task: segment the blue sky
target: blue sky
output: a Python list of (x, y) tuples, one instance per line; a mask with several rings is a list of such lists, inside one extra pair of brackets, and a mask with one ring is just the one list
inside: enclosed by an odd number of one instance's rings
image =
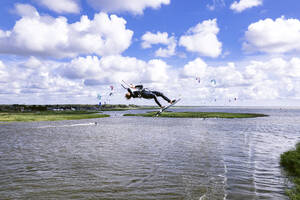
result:
[[(106, 101), (112, 103), (126, 103), (149, 104), (153, 102), (140, 100), (126, 101), (123, 97), (123, 92), (119, 85), (122, 78), (132, 83), (142, 83), (149, 87), (162, 91), (171, 97), (183, 96), (183, 105), (264, 105), (299, 106), (300, 92), (300, 15), (300, 3), (295, 0), (286, 1), (282, 0), (191, 0), (187, 1), (173, 0), (28, 0), (17, 1), (1, 0), (0, 7), (0, 104), (16, 103), (37, 104), (70, 103), (97, 103), (96, 94), (101, 93)], [(107, 96), (110, 84), (115, 86), (114, 96)], [(216, 84), (212, 85), (210, 80), (216, 80)], [(194, 79), (201, 78), (200, 83)]]

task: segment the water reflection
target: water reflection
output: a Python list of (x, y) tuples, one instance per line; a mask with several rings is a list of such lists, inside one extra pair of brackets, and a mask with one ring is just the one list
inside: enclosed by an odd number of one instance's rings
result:
[(244, 119), (178, 119), (156, 118), (122, 117), (120, 112), (111, 118), (107, 118), (73, 121), (45, 122), (0, 124), (0, 195), (1, 199), (123, 199), (257, 199), (288, 199), (284, 194), (286, 183), (279, 165), (279, 157), (281, 153), (293, 147), (299, 138), (300, 122), (300, 110), (261, 109), (195, 108), (193, 110), (240, 112), (253, 112), (271, 114), (266, 118)]

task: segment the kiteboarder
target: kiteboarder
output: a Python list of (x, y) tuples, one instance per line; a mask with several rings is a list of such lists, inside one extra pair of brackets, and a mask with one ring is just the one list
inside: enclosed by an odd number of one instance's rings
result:
[[(157, 91), (150, 90), (142, 87), (144, 86), (142, 85), (134, 85), (130, 84), (129, 87), (131, 87), (126, 89), (128, 91), (125, 95), (125, 96), (128, 100), (131, 98), (141, 98), (150, 99), (154, 99), (156, 103), (160, 108), (164, 108), (160, 103), (157, 98), (157, 97), (161, 97), (166, 101), (171, 104), (175, 102), (175, 98), (174, 100), (171, 100), (162, 93)], [(136, 90), (133, 91), (130, 88), (131, 88)]]

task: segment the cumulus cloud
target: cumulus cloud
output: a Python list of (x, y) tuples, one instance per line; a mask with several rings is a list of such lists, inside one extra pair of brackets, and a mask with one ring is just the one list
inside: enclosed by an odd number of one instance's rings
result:
[(183, 67), (183, 73), (182, 75), (193, 78), (198, 77), (203, 78), (205, 75), (207, 67), (207, 64), (200, 58), (194, 59), (196, 60), (191, 61)]
[(107, 12), (128, 12), (132, 13), (136, 15), (139, 14), (143, 14), (144, 9), (148, 7), (155, 9), (159, 9), (162, 5), (166, 5), (170, 4), (170, 0), (88, 0), (89, 3), (96, 9), (101, 10)]
[(248, 94), (252, 97), (250, 98), (259, 99), (267, 98), (274, 99), (279, 98), (298, 97), (298, 99), (300, 94), (299, 85), (300, 71), (299, 58), (293, 58), (289, 60), (286, 60), (282, 58), (274, 58), (267, 61), (251, 61), (245, 68), (244, 76), (249, 80), (252, 85), (247, 88), (251, 91)]
[(248, 29), (245, 34), (246, 42), (244, 42), (243, 47), (246, 51), (254, 52), (257, 51), (269, 53), (284, 53), (294, 51), (300, 51), (300, 21), (297, 19), (286, 19), (283, 17), (273, 20), (268, 18), (264, 20), (261, 20), (252, 24), (248, 26)]
[(53, 11), (54, 11), (58, 13), (79, 13), (80, 11), (80, 7), (78, 4), (77, 0), (39, 0), (38, 2), (42, 5)]
[(145, 48), (151, 48), (153, 44), (161, 44), (168, 45), (170, 42), (170, 38), (169, 40), (168, 33), (166, 32), (162, 32), (164, 33), (159, 32), (155, 33), (147, 32), (142, 36), (143, 43), (142, 41), (142, 47)]
[(53, 61), (48, 61), (40, 60), (34, 57), (20, 61), (0, 62), (0, 103), (16, 103), (20, 104), (24, 103), (31, 104), (58, 103), (73, 103), (80, 102), (80, 98), (84, 99), (91, 94), (91, 91), (85, 90), (84, 89), (82, 82), (67, 79), (57, 75), (55, 72), (58, 67), (60, 67), (61, 63)]
[(235, 87), (243, 87), (249, 85), (249, 83), (245, 78), (242, 71), (239, 71), (236, 66), (235, 63), (231, 62), (230, 62), (226, 64), (228, 65), (222, 66), (221, 64), (221, 66), (209, 68), (209, 78), (217, 81), (217, 86), (220, 87), (226, 88)]
[[(146, 61), (140, 60), (133, 57), (124, 57), (120, 55), (106, 56), (100, 58), (95, 56), (78, 57), (68, 62), (46, 61), (38, 58), (32, 57), (24, 61), (13, 63), (7, 63), (8, 67), (4, 63), (0, 62), (0, 74), (1, 80), (5, 80), (4, 84), (0, 84), (0, 102), (3, 103), (8, 95), (11, 99), (10, 103), (34, 103), (38, 102), (49, 103), (97, 103), (96, 95), (100, 92), (104, 95), (108, 92), (109, 85), (114, 85), (116, 93), (111, 97), (110, 102), (122, 103), (126, 103), (123, 96), (125, 91), (121, 89), (119, 83), (123, 79), (131, 83), (137, 83), (142, 82), (148, 87), (154, 86), (162, 88), (169, 80), (169, 74), (170, 66), (163, 61), (158, 59)], [(14, 74), (19, 74), (16, 78)], [(12, 79), (15, 81), (7, 81)], [(103, 100), (108, 101), (108, 99)]]
[[(184, 65), (182, 75), (183, 73), (183, 77), (187, 77), (195, 79), (196, 77), (201, 79), (203, 83), (207, 86), (220, 87), (224, 87), (224, 88), (233, 86), (236, 87), (242, 85), (244, 85), (248, 82), (244, 79), (244, 75), (238, 70), (237, 69), (234, 63), (227, 63), (227, 65), (223, 66), (216, 66), (218, 67), (208, 66), (201, 58), (197, 58), (194, 60), (189, 62), (188, 64)], [(215, 80), (217, 82), (212, 84), (211, 80)]]
[(231, 4), (230, 9), (234, 10), (236, 12), (241, 12), (247, 9), (258, 6), (262, 5), (263, 1), (264, 0), (241, 0), (238, 2), (236, 1)]
[(133, 82), (138, 82), (142, 80), (146, 82), (164, 82), (168, 81), (167, 71), (169, 67), (164, 61), (156, 59), (146, 62), (142, 60), (139, 60), (133, 57), (125, 57), (118, 55), (113, 56), (105, 56), (100, 59), (96, 56), (81, 57), (74, 59), (69, 63), (64, 64), (59, 70), (58, 73), (63, 77), (70, 79), (82, 79), (88, 85), (97, 85), (113, 83), (118, 82), (121, 80), (129, 80)]
[(12, 30), (8, 31), (0, 30), (0, 53), (6, 54), (23, 55), (30, 55), (60, 58), (69, 57), (74, 57), (83, 54), (96, 54), (100, 56), (115, 54), (120, 54), (130, 46), (133, 33), (134, 32), (126, 28), (126, 21), (122, 18), (113, 15), (109, 16), (104, 13), (95, 14), (93, 21), (84, 15), (80, 20), (70, 25), (65, 17), (54, 18), (49, 16), (41, 16), (37, 15), (31, 16), (25, 15), (19, 20), (16, 23)]
[[(282, 98), (300, 98), (300, 59), (296, 57), (289, 60), (286, 60), (282, 58), (275, 58), (264, 61), (250, 61), (243, 66), (236, 67), (237, 64), (233, 63), (228, 63), (227, 65), (209, 66), (202, 60), (198, 58), (193, 61), (191, 61), (183, 67), (181, 79), (189, 80), (198, 89), (194, 89), (194, 93), (198, 90), (204, 92), (208, 90), (210, 92), (205, 95), (199, 95), (203, 98), (215, 98), (220, 99), (236, 97), (242, 99), (252, 99), (256, 100), (271, 99), (275, 100)], [(199, 84), (195, 79), (198, 75), (202, 80)], [(211, 80), (216, 80), (216, 84), (211, 84)]]
[(39, 17), (39, 13), (37, 11), (34, 7), (28, 4), (23, 4), (17, 3), (19, 4), (15, 4), (15, 12), (19, 15), (23, 17), (29, 17), (33, 18), (35, 17)]
[(207, 4), (206, 6), (209, 10), (214, 11), (218, 6), (223, 7), (225, 6), (225, 4), (224, 0), (212, 0), (212, 4)]
[[(123, 97), (124, 91), (119, 85), (121, 79), (135, 84), (142, 83), (146, 87), (155, 89), (164, 92), (169, 98), (177, 98), (179, 94), (189, 97), (183, 99), (182, 103), (195, 105), (215, 103), (221, 105), (231, 99), (236, 98), (240, 100), (262, 100), (295, 99), (300, 98), (300, 57), (295, 57), (290, 59), (278, 58), (274, 58), (266, 60), (256, 60), (244, 61), (243, 64), (237, 63), (232, 63), (211, 65), (207, 63), (200, 58), (190, 61), (180, 68), (175, 68), (160, 59), (156, 59), (145, 61), (132, 57), (126, 57), (119, 55), (113, 55), (104, 57), (90, 56), (75, 58), (68, 62), (46, 61), (35, 57), (31, 57), (23, 61), (0, 62), (0, 103), (97, 103), (96, 94), (99, 92), (109, 92), (109, 85), (114, 85), (117, 91), (112, 98), (112, 102), (119, 103), (153, 104), (153, 101), (137, 100), (126, 102)], [(200, 84), (195, 78), (197, 75), (201, 78)], [(216, 80), (216, 84), (212, 84), (211, 79)]]
[(212, 20), (208, 20), (204, 21), (189, 29), (186, 35), (181, 36), (179, 41), (179, 45), (183, 46), (188, 50), (186, 51), (194, 52), (198, 53), (203, 56), (213, 57), (213, 58), (217, 57), (221, 54), (222, 48), (222, 43), (218, 40), (217, 35), (219, 31), (219, 29), (217, 25), (217, 21), (218, 20), (214, 19)]
[[(188, 96), (193, 93), (194, 102), (200, 101), (208, 103), (215, 103), (226, 100), (226, 102), (230, 99), (232, 100), (239, 97), (244, 96), (242, 93), (243, 89), (247, 88), (247, 81), (244, 76), (240, 69), (236, 68), (234, 63), (229, 63), (225, 65), (210, 66), (206, 63), (200, 58), (196, 58), (196, 59), (184, 65), (181, 71), (181, 75), (179, 76), (180, 82), (185, 82), (186, 85), (190, 85), (188, 89), (182, 88)], [(200, 78), (200, 82), (196, 77)]]
[(162, 44), (167, 46), (167, 48), (159, 48), (155, 53), (156, 56), (159, 57), (169, 57), (175, 55), (176, 44), (177, 42), (174, 36), (169, 37), (167, 32), (162, 32), (164, 33), (159, 32), (155, 33), (147, 32), (142, 36), (142, 48), (151, 48), (153, 44), (154, 45), (158, 44)]
[(7, 82), (8, 80), (8, 72), (7, 72), (8, 70), (2, 61), (0, 61), (0, 83), (2, 83), (2, 84)]

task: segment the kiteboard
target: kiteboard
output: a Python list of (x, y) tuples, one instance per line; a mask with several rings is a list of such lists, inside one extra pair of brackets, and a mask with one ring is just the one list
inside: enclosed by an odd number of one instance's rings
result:
[(178, 100), (174, 100), (176, 101), (171, 104), (163, 108), (159, 111), (156, 113), (156, 116), (160, 115), (160, 114), (169, 108), (174, 105), (182, 99), (180, 98), (176, 99)]

